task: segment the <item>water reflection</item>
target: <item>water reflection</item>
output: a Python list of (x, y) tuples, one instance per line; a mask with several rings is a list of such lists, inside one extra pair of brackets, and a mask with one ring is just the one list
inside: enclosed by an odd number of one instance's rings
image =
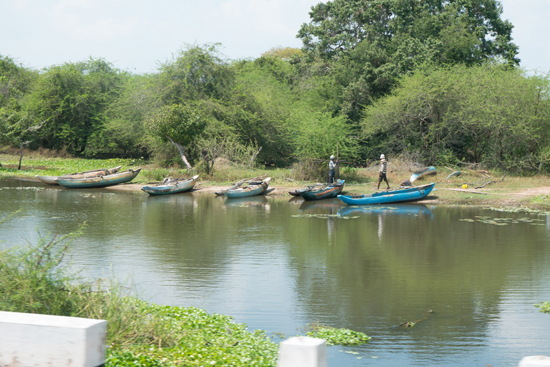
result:
[(363, 215), (385, 215), (390, 214), (390, 215), (429, 216), (432, 220), (434, 216), (431, 210), (425, 204), (395, 204), (389, 205), (382, 206), (378, 205), (348, 206), (342, 207), (337, 213), (342, 216)]
[(301, 204), (299, 209), (302, 211), (307, 210), (318, 210), (320, 209), (328, 211), (332, 214), (336, 210), (337, 210), (344, 205), (339, 199), (335, 198), (333, 199), (329, 199), (314, 201), (306, 201), (304, 200)]
[(241, 198), (230, 198), (232, 199), (226, 198), (224, 200), (224, 205), (230, 207), (266, 207), (267, 210), (269, 210), (269, 206), (268, 201), (266, 197), (262, 195), (262, 196), (247, 197)]

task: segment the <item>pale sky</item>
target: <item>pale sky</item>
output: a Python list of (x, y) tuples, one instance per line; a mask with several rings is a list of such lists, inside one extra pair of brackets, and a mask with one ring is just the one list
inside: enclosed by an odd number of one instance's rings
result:
[[(0, 0), (0, 55), (9, 56), (28, 67), (39, 69), (52, 65), (84, 60), (90, 57), (104, 58), (118, 68), (136, 73), (155, 72), (159, 61), (165, 61), (186, 44), (199, 44), (219, 42), (223, 45), (222, 51), (229, 59), (254, 58), (276, 46), (301, 48), (301, 41), (295, 37), (301, 24), (309, 21), (309, 10), (318, 0), (144, 0)], [(511, 21), (515, 26), (512, 36), (520, 49), (521, 66), (528, 70), (550, 71), (550, 33), (550, 0), (502, 0), (504, 11), (503, 18)]]

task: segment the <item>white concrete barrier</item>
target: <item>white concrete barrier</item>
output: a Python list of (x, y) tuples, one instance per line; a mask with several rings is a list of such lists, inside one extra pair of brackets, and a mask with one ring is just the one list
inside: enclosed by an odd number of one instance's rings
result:
[(105, 363), (107, 321), (79, 318), (34, 314), (6, 312), (0, 311), (0, 367), (43, 367), (48, 366), (63, 367), (67, 366), (76, 367), (98, 367)]
[(278, 360), (277, 367), (328, 367), (327, 361), (325, 340), (311, 337), (293, 337), (280, 343), (279, 348)]
[(522, 358), (520, 362), (519, 363), (519, 367), (550, 367), (550, 357), (544, 356), (529, 356)]

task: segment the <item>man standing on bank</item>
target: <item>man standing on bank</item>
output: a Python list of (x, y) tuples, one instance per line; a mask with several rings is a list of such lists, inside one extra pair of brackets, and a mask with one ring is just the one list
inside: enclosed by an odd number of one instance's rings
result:
[(388, 180), (386, 175), (387, 173), (387, 162), (384, 154), (381, 154), (380, 158), (381, 160), (380, 164), (379, 177), (377, 189), (378, 190), (382, 181), (385, 181), (387, 185), (387, 190), (391, 189), (390, 188)]
[(330, 184), (334, 183), (334, 179), (336, 170), (336, 167), (338, 163), (338, 161), (334, 162), (335, 157), (332, 155), (330, 156), (329, 169), (329, 184)]

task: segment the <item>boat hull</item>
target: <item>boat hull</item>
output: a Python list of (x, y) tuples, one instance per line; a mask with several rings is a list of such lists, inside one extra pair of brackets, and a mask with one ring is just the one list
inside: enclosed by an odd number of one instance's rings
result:
[(109, 169), (99, 169), (88, 171), (59, 176), (34, 176), (42, 182), (46, 184), (53, 185), (58, 185), (57, 179), (78, 179), (90, 177), (95, 177), (113, 174), (117, 173), (120, 170), (121, 166), (119, 166)]
[(412, 183), (416, 180), (422, 177), (432, 175), (436, 175), (437, 173), (436, 168), (432, 166), (428, 167), (426, 167), (413, 173), (413, 175), (411, 175), (410, 182)]
[(270, 178), (265, 179), (260, 185), (255, 185), (249, 188), (239, 188), (234, 190), (230, 190), (224, 191), (224, 195), (228, 198), (240, 198), (260, 195), (266, 192), (269, 184)]
[(122, 183), (128, 182), (134, 179), (140, 172), (142, 168), (139, 168), (134, 170), (130, 170), (123, 172), (105, 176), (88, 178), (78, 179), (70, 179), (60, 178), (56, 181), (62, 186), (69, 188), (89, 188), (104, 187), (116, 185)]
[(351, 205), (366, 205), (379, 204), (414, 201), (425, 198), (433, 190), (435, 183), (425, 185), (407, 189), (389, 191), (377, 193), (369, 195), (362, 195), (354, 196), (338, 195), (338, 198), (346, 204)]
[(338, 196), (342, 192), (344, 185), (344, 180), (340, 184), (330, 185), (325, 188), (317, 190), (309, 190), (299, 191), (299, 195), (305, 200), (310, 201), (326, 199), (334, 198)]
[(165, 185), (147, 186), (143, 186), (141, 190), (153, 196), (160, 195), (164, 195), (175, 194), (185, 192), (191, 190), (195, 185), (198, 178), (198, 174), (191, 179), (179, 182), (173, 185)]

